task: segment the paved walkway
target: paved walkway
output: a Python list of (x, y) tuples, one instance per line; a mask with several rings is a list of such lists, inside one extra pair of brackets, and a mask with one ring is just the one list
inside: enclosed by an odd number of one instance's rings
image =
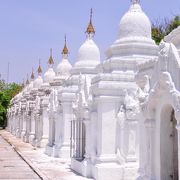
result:
[(28, 180), (32, 179), (33, 180), (41, 179), (32, 169), (19, 155), (13, 148), (9, 143), (7, 143), (0, 135), (0, 180), (7, 180), (5, 179), (12, 180), (20, 180), (24, 179)]
[[(44, 154), (44, 149), (37, 149), (30, 145), (29, 143), (25, 143), (8, 132), (4, 130), (0, 130), (0, 176), (0, 180), (4, 178), (5, 179), (9, 178), (10, 179), (17, 179), (21, 180), (23, 178), (29, 180), (28, 177), (32, 179), (36, 179), (40, 178), (36, 175), (36, 173), (44, 180), (89, 180), (91, 179), (85, 178), (77, 174), (70, 169), (70, 161), (67, 161), (67, 159), (56, 158), (50, 157)], [(2, 165), (1, 160), (4, 157), (9, 164), (3, 164)], [(22, 178), (16, 178), (20, 172), (24, 172), (20, 174), (22, 174)], [(24, 160), (24, 161), (17, 155), (19, 154)], [(5, 171), (5, 167), (10, 169), (9, 170)], [(12, 147), (14, 147), (15, 151), (14, 151)], [(1, 167), (5, 166), (3, 169)], [(31, 171), (33, 169), (35, 172)], [(12, 146), (8, 145), (11, 144)], [(24, 176), (26, 175), (27, 177)]]

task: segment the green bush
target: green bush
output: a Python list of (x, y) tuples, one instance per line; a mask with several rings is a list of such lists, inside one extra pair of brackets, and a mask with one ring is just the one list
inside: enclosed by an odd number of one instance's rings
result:
[(176, 28), (179, 26), (180, 26), (180, 16), (178, 15), (176, 16), (171, 20), (165, 19), (164, 20), (160, 22), (161, 21), (156, 21), (156, 23), (153, 23), (152, 26), (152, 37), (158, 45), (161, 41), (161, 40)]
[(7, 110), (10, 104), (10, 100), (17, 94), (21, 91), (22, 88), (23, 87), (15, 83), (7, 84), (2, 80), (0, 80), (0, 125), (1, 127), (5, 127), (6, 125), (7, 117), (6, 119)]

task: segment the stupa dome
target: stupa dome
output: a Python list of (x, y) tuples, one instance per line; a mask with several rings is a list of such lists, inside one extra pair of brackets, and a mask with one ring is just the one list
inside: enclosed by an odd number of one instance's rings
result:
[(62, 61), (58, 64), (57, 69), (57, 75), (60, 76), (68, 76), (70, 75), (70, 71), (72, 68), (72, 66), (68, 60), (68, 57), (69, 51), (67, 46), (66, 37), (65, 35), (65, 42), (64, 47), (61, 54), (62, 54)]
[(47, 83), (52, 82), (55, 76), (55, 73), (52, 67), (49, 67), (48, 71), (44, 74), (44, 82)]
[(31, 91), (33, 89), (34, 85), (34, 80), (31, 80), (29, 85), (28, 86), (28, 91)]
[(95, 35), (95, 30), (92, 21), (92, 10), (91, 8), (90, 19), (89, 24), (88, 24), (86, 32), (87, 34), (87, 38), (85, 42), (83, 43), (79, 49), (78, 54), (77, 61), (75, 65), (75, 67), (93, 67), (97, 66), (100, 62), (100, 51), (98, 47), (93, 40), (93, 36)]
[(76, 62), (75, 66), (84, 67), (84, 66), (88, 67), (95, 66), (100, 63), (100, 52), (98, 47), (95, 43), (92, 38), (88, 37), (84, 43), (83, 43), (78, 52), (77, 64)]
[(138, 1), (136, 1), (132, 3), (129, 10), (122, 18), (119, 25), (119, 37), (120, 39), (124, 38), (133, 37), (140, 37), (151, 38), (151, 23), (149, 19), (146, 15), (142, 10), (140, 5)]
[(32, 70), (31, 79), (29, 84), (28, 87), (28, 91), (31, 91), (33, 89), (34, 79), (35, 78), (33, 68)]
[(57, 69), (57, 75), (60, 76), (58, 75), (66, 76), (70, 75), (70, 71), (72, 67), (73, 66), (69, 63), (68, 59), (64, 58), (63, 58), (61, 62), (58, 64)]
[(39, 88), (40, 88), (43, 83), (43, 80), (41, 76), (39, 74), (38, 76), (35, 80), (33, 86), (33, 87), (38, 89)]

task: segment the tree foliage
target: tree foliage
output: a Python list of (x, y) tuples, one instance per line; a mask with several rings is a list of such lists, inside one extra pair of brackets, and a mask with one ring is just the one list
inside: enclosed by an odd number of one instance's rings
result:
[(4, 127), (6, 123), (6, 118), (7, 110), (10, 104), (10, 100), (17, 94), (21, 91), (22, 87), (19, 85), (15, 83), (7, 84), (2, 80), (0, 80), (0, 126), (3, 126)]
[(179, 26), (180, 26), (180, 16), (178, 15), (176, 16), (171, 20), (166, 19), (166, 17), (163, 21), (159, 22), (161, 21), (156, 21), (156, 22), (152, 24), (152, 37), (158, 45), (160, 43), (162, 39), (166, 36), (176, 28)]

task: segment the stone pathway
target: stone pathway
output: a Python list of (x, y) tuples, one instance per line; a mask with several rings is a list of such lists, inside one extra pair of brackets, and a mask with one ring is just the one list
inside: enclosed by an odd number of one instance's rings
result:
[[(30, 175), (26, 177), (32, 177), (30, 178), (33, 179), (54, 180), (91, 180), (87, 178), (85, 178), (77, 174), (70, 169), (70, 163), (71, 162), (66, 159), (56, 158), (50, 157), (44, 154), (44, 149), (37, 149), (32, 146), (28, 143), (23, 142), (19, 139), (15, 137), (10, 133), (4, 130), (0, 130), (0, 161), (0, 180), (4, 179), (3, 178), (2, 179), (1, 177), (5, 176), (4, 178), (5, 179), (9, 178), (10, 179), (17, 179), (21, 180), (23, 178), (16, 178), (18, 175), (18, 173), (22, 172), (22, 177), (25, 177), (24, 179), (30, 180), (29, 179), (24, 176), (26, 175)], [(3, 157), (9, 162), (9, 166), (7, 163), (9, 170), (5, 171), (3, 167), (2, 169), (3, 164), (1, 162), (1, 158), (3, 161)], [(32, 172), (32, 176), (28, 173)], [(13, 149), (14, 146), (15, 152)], [(3, 165), (6, 167), (6, 164)], [(10, 154), (9, 150), (11, 150)], [(37, 175), (38, 173), (39, 177)], [(8, 150), (5, 149), (10, 149)], [(22, 165), (27, 165), (25, 166)], [(35, 172), (32, 171), (34, 170)]]
[(32, 169), (19, 155), (13, 148), (9, 143), (7, 143), (0, 135), (0, 180), (16, 180), (34, 180), (41, 179)]

